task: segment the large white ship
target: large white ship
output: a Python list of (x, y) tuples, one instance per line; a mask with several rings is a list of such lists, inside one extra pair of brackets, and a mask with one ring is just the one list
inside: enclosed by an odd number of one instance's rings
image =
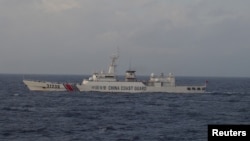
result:
[(99, 92), (104, 92), (108, 93), (110, 92), (121, 93), (119, 92), (128, 93), (144, 93), (148, 92), (150, 93), (154, 92), (167, 93), (204, 93), (206, 90), (206, 83), (203, 85), (181, 86), (177, 86), (175, 83), (175, 76), (171, 73), (165, 77), (163, 73), (158, 76), (152, 73), (149, 78), (149, 79), (145, 81), (141, 81), (137, 80), (135, 73), (136, 71), (130, 69), (126, 71), (125, 76), (125, 80), (122, 81), (117, 79), (116, 70), (116, 61), (119, 56), (114, 54), (111, 58), (112, 61), (106, 73), (102, 71), (99, 73), (95, 73), (88, 79), (84, 79), (81, 84), (63, 83), (44, 82), (38, 81), (22, 80), (28, 88), (33, 91), (73, 91), (92, 92), (90, 91)]
[(176, 86), (175, 82), (175, 78), (173, 74), (171, 73), (170, 72), (168, 76), (164, 76), (163, 72), (160, 76), (157, 76), (152, 73), (147, 81), (138, 81), (136, 76), (135, 73), (136, 71), (130, 69), (126, 71), (125, 76), (125, 80), (121, 81), (117, 79), (116, 70), (116, 63), (115, 63), (119, 56), (115, 55), (111, 57), (112, 61), (110, 65), (107, 73), (106, 73), (102, 71), (99, 73), (93, 73), (93, 75), (88, 79), (84, 79), (81, 84), (77, 84), (76, 86), (79, 90), (80, 91), (86, 91), (109, 92), (113, 92), (117, 93), (121, 92), (128, 93), (143, 93), (147, 92), (151, 93), (153, 92), (168, 93), (204, 93), (206, 90), (206, 82), (204, 85), (184, 86)]

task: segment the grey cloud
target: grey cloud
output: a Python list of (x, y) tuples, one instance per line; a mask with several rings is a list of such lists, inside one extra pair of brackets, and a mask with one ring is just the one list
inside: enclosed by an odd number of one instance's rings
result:
[(27, 0), (1, 0), (0, 5), (0, 73), (39, 73), (88, 74), (99, 69), (105, 69), (109, 62), (109, 56), (115, 51), (117, 46), (119, 46), (121, 55), (119, 67), (120, 75), (128, 66), (129, 59), (132, 58), (134, 63), (132, 64), (138, 68), (138, 73), (149, 74), (153, 71), (158, 72), (166, 72), (171, 71), (177, 75), (240, 76), (250, 76), (250, 67), (244, 64), (250, 59), (248, 56), (249, 48), (249, 30), (248, 26), (250, 21), (248, 8), (249, 2), (244, 0), (236, 1), (229, 0), (213, 1), (197, 0), (185, 1), (175, 1), (135, 0), (136, 1), (90, 0), (83, 1), (77, 0), (70, 1), (64, 0), (37, 0), (33, 1)]

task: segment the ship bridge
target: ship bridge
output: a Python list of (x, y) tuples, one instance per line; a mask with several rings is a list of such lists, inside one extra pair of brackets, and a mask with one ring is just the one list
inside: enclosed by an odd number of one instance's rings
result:
[(127, 70), (125, 76), (125, 81), (128, 82), (133, 82), (137, 81), (137, 79), (135, 73), (137, 71), (131, 70)]

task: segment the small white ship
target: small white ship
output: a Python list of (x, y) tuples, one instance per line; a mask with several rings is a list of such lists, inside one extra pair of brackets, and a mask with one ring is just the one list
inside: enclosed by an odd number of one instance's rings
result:
[(125, 80), (122, 81), (117, 79), (116, 70), (116, 61), (119, 57), (118, 55), (114, 55), (111, 57), (112, 61), (108, 69), (108, 72), (106, 73), (102, 71), (99, 73), (95, 73), (88, 79), (84, 79), (81, 84), (63, 83), (58, 83), (37, 81), (23, 80), (24, 84), (32, 91), (71, 91), (92, 92), (90, 91), (97, 92), (102, 92), (111, 93), (109, 92), (118, 93), (147, 93), (145, 92), (151, 93), (155, 92), (164, 93), (205, 93), (207, 84), (202, 85), (184, 86), (176, 86), (175, 81), (175, 76), (171, 73), (165, 77), (163, 73), (159, 76), (155, 75), (152, 73), (149, 78), (149, 79), (145, 81), (141, 81), (137, 80), (135, 73), (136, 71), (130, 69), (126, 71)]

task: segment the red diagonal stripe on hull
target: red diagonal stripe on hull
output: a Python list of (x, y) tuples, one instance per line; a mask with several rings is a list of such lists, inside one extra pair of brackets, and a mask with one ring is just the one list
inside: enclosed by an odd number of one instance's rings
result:
[(73, 91), (73, 89), (71, 85), (70, 84), (66, 84), (64, 85), (67, 90), (69, 91)]

